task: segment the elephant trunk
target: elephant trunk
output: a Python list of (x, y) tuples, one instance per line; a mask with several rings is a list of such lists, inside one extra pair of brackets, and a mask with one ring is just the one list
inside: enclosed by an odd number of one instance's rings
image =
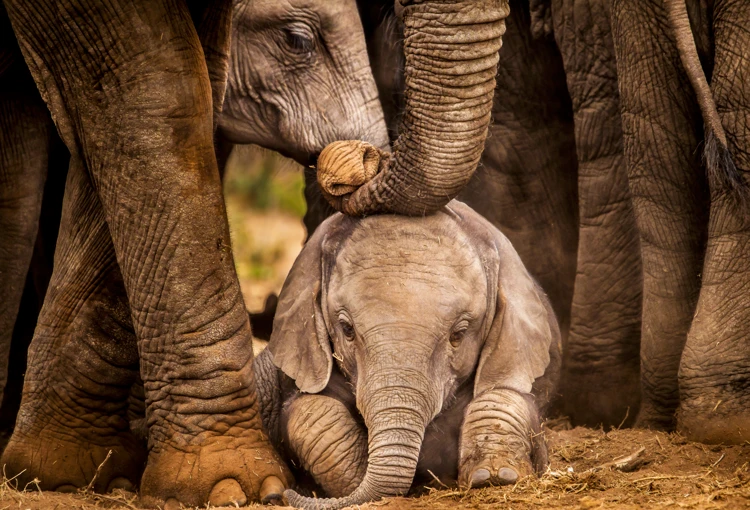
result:
[[(422, 215), (431, 213), (446, 204), (459, 193), (472, 176), (481, 156), (490, 121), (499, 51), (505, 29), (505, 19), (509, 13), (508, 0), (396, 0), (403, 5), (405, 72), (405, 109), (393, 153), (389, 154), (373, 148), (364, 154), (360, 164), (372, 167), (372, 154), (380, 158), (377, 175), (366, 183), (350, 181), (352, 170), (342, 167), (318, 168), (320, 182), (325, 195), (334, 207), (347, 214), (356, 216), (387, 212), (408, 215)], [(329, 193), (325, 185), (338, 179), (340, 184), (362, 186), (353, 191)], [(346, 158), (329, 158), (350, 165)], [(335, 174), (321, 179), (321, 172)], [(353, 172), (360, 175), (368, 172)]]
[(386, 497), (406, 494), (411, 486), (416, 469), (426, 426), (430, 419), (427, 412), (416, 403), (425, 401), (424, 393), (402, 385), (382, 387), (364, 396), (361, 402), (375, 402), (375, 405), (364, 405), (362, 411), (368, 431), (368, 462), (366, 472), (360, 485), (351, 495), (341, 498), (320, 499), (304, 497), (291, 490), (284, 492), (288, 502), (291, 506), (308, 510), (333, 510), (377, 500)]

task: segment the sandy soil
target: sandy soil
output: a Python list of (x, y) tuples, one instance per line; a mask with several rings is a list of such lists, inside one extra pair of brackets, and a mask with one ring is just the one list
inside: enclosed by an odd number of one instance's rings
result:
[[(422, 497), (399, 498), (363, 505), (362, 509), (422, 510), (506, 508), (515, 510), (552, 508), (601, 509), (681, 508), (694, 509), (733, 509), (750, 508), (750, 444), (722, 447), (688, 442), (678, 435), (640, 430), (618, 430), (607, 432), (583, 428), (569, 430), (549, 430), (547, 435), (551, 451), (551, 468), (542, 478), (528, 477), (514, 486), (465, 491), (450, 489), (427, 489)], [(139, 508), (136, 494), (120, 492), (109, 495), (40, 493), (30, 486), (25, 493), (12, 490), (7, 482), (0, 486), (0, 509), (50, 509), (77, 508), (83, 510), (98, 508)], [(605, 465), (642, 449), (641, 462), (633, 471), (623, 472)]]

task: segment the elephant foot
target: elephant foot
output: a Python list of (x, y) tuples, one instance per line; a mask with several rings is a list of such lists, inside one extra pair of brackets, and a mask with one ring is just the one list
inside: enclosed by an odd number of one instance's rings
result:
[(688, 408), (681, 407), (678, 413), (678, 431), (687, 438), (692, 441), (711, 444), (740, 444), (750, 441), (750, 412), (747, 412), (747, 408), (742, 412), (732, 416), (718, 415), (710, 409), (700, 411)]
[(503, 485), (514, 484), (517, 480), (546, 468), (547, 454), (535, 407), (527, 398), (511, 390), (492, 390), (475, 398), (468, 406), (462, 430), (458, 479), (459, 485), (468, 488), (480, 487), (490, 485)]
[(635, 427), (661, 431), (674, 431), (676, 420), (674, 407), (661, 408), (649, 402), (644, 401), (638, 414), (634, 425)]
[(615, 368), (611, 372), (619, 372), (616, 377), (605, 372), (579, 369), (575, 371), (569, 371), (563, 375), (562, 392), (564, 401), (563, 412), (570, 417), (574, 426), (581, 425), (592, 427), (605, 426), (630, 426), (634, 421), (640, 405), (640, 382), (637, 370), (632, 372)]
[(242, 506), (255, 500), (266, 503), (280, 500), (284, 489), (290, 486), (292, 479), (286, 467), (271, 446), (266, 436), (260, 430), (246, 430), (242, 437), (212, 436), (199, 441), (200, 446), (186, 445), (179, 449), (167, 446), (151, 450), (141, 484), (141, 501), (145, 506), (167, 508), (185, 506), (195, 507), (209, 505), (213, 506)]
[(476, 488), (489, 486), (508, 485), (515, 484), (519, 479), (534, 474), (531, 460), (528, 456), (518, 455), (518, 452), (508, 451), (504, 454), (499, 452), (487, 455), (477, 454), (463, 463), (459, 470), (459, 486), (467, 488)]
[(15, 432), (0, 460), (0, 465), (4, 465), (6, 477), (14, 479), (12, 483), (18, 489), (30, 488), (66, 492), (72, 492), (89, 488), (95, 492), (104, 493), (118, 488), (134, 491), (141, 474), (146, 456), (144, 445), (134, 437), (127, 433), (94, 443), (81, 438), (81, 431), (72, 429), (77, 437), (71, 437), (71, 432), (65, 429), (53, 431), (47, 427), (41, 434), (33, 436)]

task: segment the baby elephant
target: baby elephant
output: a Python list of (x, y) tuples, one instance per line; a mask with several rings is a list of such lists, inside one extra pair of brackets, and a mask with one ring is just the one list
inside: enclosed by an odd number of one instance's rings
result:
[(338, 213), (323, 223), (304, 247), (282, 289), (269, 348), (255, 360), (264, 425), (276, 445), (309, 473), (332, 499), (307, 499), (290, 490), (285, 495), (291, 505), (304, 508), (340, 508), (407, 492), (414, 482), (429, 481), (432, 473), (445, 483), (457, 482), (464, 487), (493, 483), (506, 484), (547, 467), (547, 452), (540, 428), (540, 414), (554, 392), (560, 368), (560, 333), (548, 299), (528, 273), (508, 239), (469, 207), (455, 200), (433, 216), (423, 217), (381, 215), (355, 219)]

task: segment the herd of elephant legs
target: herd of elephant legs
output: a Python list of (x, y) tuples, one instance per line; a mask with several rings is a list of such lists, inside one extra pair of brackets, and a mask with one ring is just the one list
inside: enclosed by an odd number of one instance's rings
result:
[[(0, 83), (0, 123), (3, 149), (0, 172), (3, 296), (0, 302), (0, 357), (22, 359), (10, 342), (27, 272), (14, 267), (51, 248), (35, 246), (45, 181), (69, 164), (57, 134), (71, 153), (55, 267), (38, 321), (14, 437), (3, 457), (28, 466), (27, 478), (42, 477), (46, 488), (66, 490), (85, 486), (111, 449), (130, 453), (104, 466), (94, 488), (102, 491), (141, 479), (142, 492), (199, 506), (222, 479), (235, 479), (249, 498), (263, 496), (263, 480), (290, 477), (260, 432), (248, 343), (247, 319), (234, 272), (223, 203), (196, 188), (220, 189), (212, 145), (213, 106), (220, 105), (221, 66), (210, 59), (223, 52), (215, 18), (203, 16), (196, 33), (162, 12), (152, 16), (172, 20), (159, 35), (147, 30), (153, 19), (143, 18), (142, 37), (152, 37), (154, 64), (118, 68), (124, 98), (104, 97), (111, 84), (80, 90), (74, 80), (96, 83), (111, 76), (86, 76), (86, 65), (67, 70), (66, 61), (84, 62), (137, 50), (125, 44), (98, 48), (99, 56), (83, 53), (85, 32), (59, 29), (57, 18), (33, 18), (44, 2), (5, 2), (16, 23), (30, 27), (21, 45), (33, 59), (40, 98), (30, 78)], [(684, 432), (691, 439), (712, 442), (738, 442), (750, 439), (750, 95), (750, 60), (735, 49), (750, 47), (750, 5), (738, 0), (687, 1), (690, 27), (724, 133), (715, 141), (684, 63), (669, 16), (674, 2), (645, 0), (563, 0), (512, 2), (500, 57), (491, 125), (479, 169), (459, 197), (505, 232), (550, 298), (561, 325), (565, 345), (559, 410), (579, 424), (630, 424)], [(147, 448), (128, 426), (138, 402), (131, 388), (142, 388), (150, 395)], [(209, 78), (187, 85), (173, 78), (182, 74), (207, 75), (194, 49), (203, 44)], [(150, 81), (177, 98), (168, 111), (153, 110), (161, 99)], [(166, 242), (175, 238), (196, 239), (205, 231), (219, 233), (210, 245)], [(143, 148), (128, 165), (113, 165), (113, 153)], [(117, 33), (122, 13), (97, 21)], [(173, 468), (193, 463), (200, 449), (202, 470)], [(150, 148), (171, 156), (157, 160), (142, 157)], [(21, 204), (19, 217), (3, 214), (9, 204)], [(38, 274), (37, 295), (43, 295), (47, 276)], [(46, 452), (42, 444), (54, 440), (62, 449)], [(223, 332), (207, 327), (218, 314)], [(199, 102), (184, 88), (202, 89)], [(155, 139), (150, 134), (166, 130), (174, 135)], [(7, 379), (7, 364), (0, 363), (0, 380)], [(14, 396), (7, 387), (3, 413)], [(179, 172), (201, 162), (198, 172)], [(308, 199), (316, 199), (310, 178)], [(309, 230), (320, 221), (308, 216)], [(252, 477), (241, 466), (254, 466)]]

